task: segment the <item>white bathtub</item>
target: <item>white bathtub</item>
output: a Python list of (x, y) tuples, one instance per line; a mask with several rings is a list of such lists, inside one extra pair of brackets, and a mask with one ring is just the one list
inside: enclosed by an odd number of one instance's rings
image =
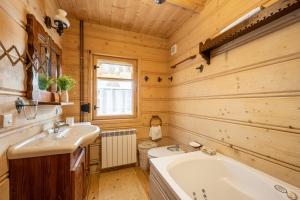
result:
[(220, 154), (213, 156), (209, 156), (199, 151), (195, 152), (161, 158), (151, 159), (152, 164), (180, 199), (185, 200), (269, 200), (289, 200), (286, 193), (281, 192), (275, 189), (275, 185), (279, 185), (285, 188), (288, 192), (292, 192), (296, 194), (300, 200), (300, 189), (287, 183), (270, 176), (253, 168)]

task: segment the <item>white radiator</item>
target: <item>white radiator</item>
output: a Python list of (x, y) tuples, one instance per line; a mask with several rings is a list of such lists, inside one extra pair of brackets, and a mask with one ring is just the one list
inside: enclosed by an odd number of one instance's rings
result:
[(129, 164), (136, 163), (136, 129), (128, 129), (126, 130), (122, 130), (106, 131), (101, 133), (102, 159), (102, 169), (108, 168), (125, 165)]

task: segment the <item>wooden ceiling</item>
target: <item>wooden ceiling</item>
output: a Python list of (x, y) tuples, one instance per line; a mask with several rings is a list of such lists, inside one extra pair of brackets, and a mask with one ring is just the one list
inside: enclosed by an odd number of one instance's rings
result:
[(193, 15), (200, 11), (204, 4), (204, 0), (170, 0), (160, 5), (155, 4), (153, 0), (57, 0), (59, 6), (63, 9), (67, 11), (69, 15), (85, 21), (96, 23), (102, 25), (116, 28), (155, 36), (165, 38), (167, 38), (181, 26), (186, 21)]

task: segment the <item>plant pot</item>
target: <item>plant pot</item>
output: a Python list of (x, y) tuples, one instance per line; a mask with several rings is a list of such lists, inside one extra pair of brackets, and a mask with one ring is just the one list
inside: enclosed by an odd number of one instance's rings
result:
[(69, 102), (69, 98), (68, 91), (61, 91), (60, 97), (60, 101), (63, 102)]
[(39, 90), (38, 93), (38, 101), (41, 102), (51, 102), (52, 100), (52, 96), (51, 92), (50, 92), (46, 90)]

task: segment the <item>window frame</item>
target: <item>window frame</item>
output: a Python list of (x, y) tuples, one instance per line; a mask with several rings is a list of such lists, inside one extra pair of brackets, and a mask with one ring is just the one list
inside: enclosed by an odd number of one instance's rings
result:
[[(138, 71), (137, 67), (138, 61), (137, 59), (123, 58), (111, 56), (98, 55), (94, 55), (93, 58), (93, 68), (94, 66), (93, 75), (93, 94), (92, 92), (93, 98), (92, 96), (93, 102), (93, 106), (92, 110), (93, 114), (92, 113), (93, 120), (100, 120), (121, 119), (133, 119), (137, 117), (137, 113), (138, 109), (137, 107), (138, 103), (138, 91), (137, 93), (138, 85), (137, 83), (138, 79)], [(105, 116), (97, 115), (97, 110), (96, 112), (95, 106), (97, 106), (97, 80), (105, 80), (126, 81), (132, 81), (133, 85), (132, 93), (133, 97), (133, 114), (131, 115), (111, 115)], [(98, 78), (97, 75), (97, 61), (102, 59), (103, 60), (107, 60), (113, 63), (113, 62), (118, 63), (128, 63), (132, 65), (133, 70), (132, 79), (107, 78)]]

